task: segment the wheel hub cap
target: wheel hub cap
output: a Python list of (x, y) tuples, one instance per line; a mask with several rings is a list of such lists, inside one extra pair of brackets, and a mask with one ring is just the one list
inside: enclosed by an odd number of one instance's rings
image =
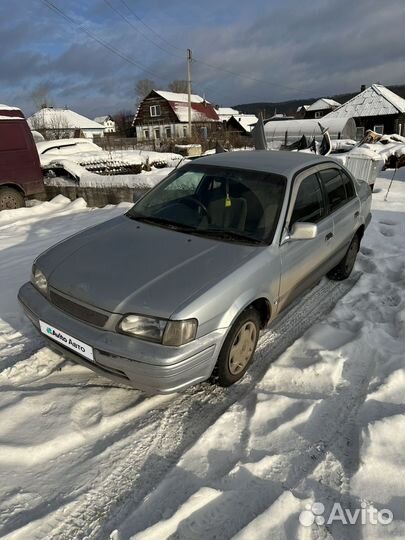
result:
[(253, 353), (256, 341), (257, 331), (255, 324), (252, 322), (248, 321), (241, 327), (234, 340), (229, 355), (229, 370), (232, 375), (237, 375), (245, 368)]

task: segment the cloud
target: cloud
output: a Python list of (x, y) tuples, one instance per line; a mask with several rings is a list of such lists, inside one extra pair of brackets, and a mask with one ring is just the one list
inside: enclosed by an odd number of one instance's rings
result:
[[(155, 79), (157, 86), (164, 87), (172, 80), (185, 77), (186, 69), (185, 55), (187, 47), (191, 47), (196, 60), (192, 65), (193, 89), (216, 103), (231, 104), (253, 101), (273, 101), (331, 94), (356, 90), (363, 83), (367, 84), (377, 81), (387, 84), (403, 83), (403, 31), (405, 16), (404, 0), (392, 0), (384, 3), (379, 0), (315, 0), (304, 3), (298, 0), (252, 0), (248, 2), (226, 0), (197, 3), (181, 0), (174, 2), (149, 1), (91, 0), (82, 4), (72, 0), (52, 0), (77, 22), (73, 26), (39, 2), (20, 0), (16, 11), (15, 0), (3, 0), (0, 10), (0, 72), (2, 76), (2, 94), (0, 101), (20, 105), (28, 114), (34, 110), (30, 95), (35, 86), (42, 82), (49, 84), (55, 105), (66, 105), (91, 116), (133, 107), (135, 80), (145, 77)], [(146, 73), (106, 50), (87, 35), (84, 28), (146, 68), (151, 73)], [(156, 33), (150, 32), (124, 5), (131, 7)], [(118, 9), (132, 24), (127, 24), (107, 3)]]

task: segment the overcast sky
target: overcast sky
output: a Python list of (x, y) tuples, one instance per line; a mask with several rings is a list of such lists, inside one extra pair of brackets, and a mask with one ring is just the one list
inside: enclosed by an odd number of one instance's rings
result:
[[(20, 106), (28, 114), (33, 112), (32, 91), (40, 85), (49, 86), (51, 100), (55, 106), (66, 106), (90, 116), (105, 114), (133, 108), (135, 96), (134, 87), (138, 79), (149, 78), (154, 80), (157, 88), (164, 89), (171, 80), (186, 77), (186, 49), (190, 47), (196, 60), (192, 67), (193, 91), (204, 95), (210, 101), (223, 105), (260, 101), (283, 101), (287, 99), (334, 94), (359, 89), (360, 85), (380, 81), (383, 85), (405, 83), (405, 0), (204, 0), (199, 2), (184, 0), (50, 0), (73, 21), (68, 21), (48, 8), (43, 0), (0, 0), (0, 59), (1, 89), (0, 102)], [(86, 31), (110, 46), (134, 63), (129, 63), (93, 40)]]

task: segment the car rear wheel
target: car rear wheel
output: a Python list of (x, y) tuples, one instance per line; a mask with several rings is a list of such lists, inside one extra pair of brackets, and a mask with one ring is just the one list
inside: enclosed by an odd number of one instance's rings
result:
[(247, 370), (252, 360), (256, 347), (261, 326), (261, 321), (260, 316), (256, 309), (252, 308), (247, 308), (238, 318), (233, 325), (226, 338), (221, 349), (213, 376), (215, 382), (219, 385), (225, 387), (229, 386), (241, 379)]
[(4, 188), (0, 188), (0, 210), (15, 209), (25, 206), (25, 200), (23, 196), (20, 192), (15, 189), (7, 187), (2, 187)]
[(350, 275), (353, 269), (360, 246), (360, 239), (357, 233), (353, 238), (349, 247), (344, 257), (340, 263), (328, 273), (328, 277), (333, 280), (337, 280), (338, 281), (347, 279)]

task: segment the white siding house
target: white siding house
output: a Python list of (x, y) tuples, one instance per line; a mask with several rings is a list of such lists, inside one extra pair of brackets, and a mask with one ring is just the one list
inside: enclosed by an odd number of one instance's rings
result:
[(116, 131), (115, 121), (113, 119), (110, 115), (106, 115), (104, 116), (99, 116), (95, 118), (94, 119), (95, 122), (100, 124), (105, 127), (104, 133), (115, 133)]

